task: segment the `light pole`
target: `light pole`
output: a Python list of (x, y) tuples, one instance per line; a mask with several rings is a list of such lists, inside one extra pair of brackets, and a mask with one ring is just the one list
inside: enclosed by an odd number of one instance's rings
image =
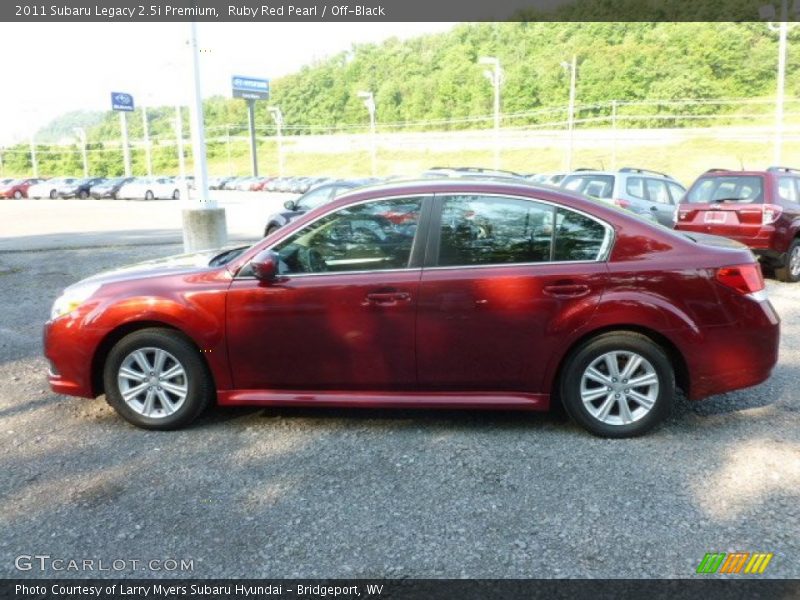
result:
[(88, 166), (87, 143), (87, 135), (85, 129), (82, 127), (77, 127), (73, 129), (78, 138), (81, 144), (83, 167), (84, 178), (88, 178)]
[(575, 107), (576, 78), (577, 66), (577, 56), (573, 55), (571, 63), (562, 61), (561, 66), (565, 69), (570, 71), (570, 84), (568, 114), (568, 143), (567, 166), (568, 171), (572, 170), (574, 142), (574, 125), (575, 117), (574, 113)]
[(147, 173), (148, 176), (152, 176), (152, 158), (149, 134), (149, 129), (146, 105), (142, 102), (142, 114), (143, 132), (145, 152), (145, 158)]
[(190, 107), (195, 180), (196, 204), (182, 211), (184, 248), (186, 252), (194, 252), (223, 246), (227, 239), (225, 212), (224, 208), (217, 208), (215, 200), (209, 196), (202, 99), (202, 91), (200, 79), (200, 62), (196, 20), (190, 23), (190, 48), (193, 77), (192, 96)]
[[(771, 31), (779, 31), (779, 40), (775, 118), (774, 150), (773, 161), (775, 166), (779, 166), (781, 162), (784, 121), (784, 108), (785, 80), (787, 45), (787, 36), (790, 28), (795, 27), (797, 23), (788, 24), (788, 0), (782, 0), (781, 7), (780, 21), (777, 25), (773, 22), (767, 23)], [(773, 20), (776, 15), (775, 7), (770, 4), (760, 7), (759, 13), (762, 18)], [(793, 1), (793, 10), (797, 13), (797, 6)]]
[(30, 148), (31, 160), (33, 172), (33, 177), (38, 179), (39, 174), (38, 169), (38, 165), (36, 152), (36, 148), (34, 138), (34, 134), (31, 134), (30, 139)]
[(500, 88), (502, 81), (502, 72), (499, 59), (495, 57), (481, 57), (477, 63), (493, 67), (484, 71), (484, 74), (491, 83), (493, 87), (494, 138), (494, 169), (500, 169), (500, 122), (501, 118), (500, 111)]
[(282, 112), (278, 106), (272, 106), (267, 108), (272, 116), (276, 126), (276, 133), (278, 150), (279, 170), (279, 176), (283, 176), (284, 172), (284, 164), (283, 141), (282, 137), (283, 117)]
[(376, 106), (373, 93), (365, 91), (358, 91), (358, 97), (363, 99), (364, 105), (368, 110), (370, 118), (371, 155), (371, 172), (372, 176), (375, 176), (377, 171), (377, 161), (376, 130)]

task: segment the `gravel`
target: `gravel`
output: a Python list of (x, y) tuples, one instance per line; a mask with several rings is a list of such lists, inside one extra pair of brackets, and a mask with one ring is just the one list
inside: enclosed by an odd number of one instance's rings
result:
[(769, 281), (770, 296), (783, 321), (781, 360), (771, 379), (760, 386), (694, 403), (680, 402), (667, 424), (645, 438), (614, 441), (594, 438), (558, 415), (475, 411), (394, 411), (285, 408), (212, 410), (189, 430), (169, 433), (139, 431), (116, 416), (103, 399), (87, 400), (53, 395), (46, 384), (40, 327), (62, 287), (103, 268), (179, 252), (179, 245), (0, 253), (0, 497), (0, 576), (141, 576), (146, 573), (127, 567), (121, 572), (15, 571), (15, 556), (41, 554), (63, 559), (193, 560), (192, 572), (160, 571), (158, 576), (235, 577), (459, 577), (484, 578), (567, 577), (691, 577), (705, 552), (758, 551), (775, 553), (766, 574), (784, 578), (800, 578), (800, 393), (800, 287)]

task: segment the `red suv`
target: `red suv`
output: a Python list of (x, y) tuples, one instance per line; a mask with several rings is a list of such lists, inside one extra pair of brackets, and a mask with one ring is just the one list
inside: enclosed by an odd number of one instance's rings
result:
[(800, 282), (800, 170), (783, 167), (772, 167), (764, 171), (733, 171), (714, 169), (703, 174), (691, 187), (680, 203), (676, 228), (683, 231), (703, 232), (732, 238), (750, 247), (766, 266), (773, 269), (778, 279), (789, 282)]
[(144, 428), (169, 429), (188, 424), (213, 402), (223, 405), (308, 405), (491, 408), (545, 410), (557, 398), (576, 421), (595, 434), (617, 438), (641, 434), (661, 422), (670, 411), (678, 387), (692, 400), (757, 384), (767, 379), (777, 360), (780, 321), (766, 296), (759, 266), (746, 246), (716, 236), (688, 235), (651, 224), (630, 213), (563, 190), (520, 183), (452, 180), (402, 183), (362, 188), (309, 212), (251, 247), (173, 257), (91, 277), (66, 289), (54, 305), (43, 335), (51, 386), (56, 392), (87, 397), (103, 394), (124, 419)]

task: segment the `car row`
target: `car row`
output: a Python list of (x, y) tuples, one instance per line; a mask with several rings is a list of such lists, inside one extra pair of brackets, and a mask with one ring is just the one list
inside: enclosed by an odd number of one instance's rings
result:
[(95, 177), (82, 178), (72, 177), (58, 177), (47, 179), (36, 178), (0, 180), (0, 198), (32, 198), (67, 199), (74, 198), (85, 199), (91, 197), (97, 199), (179, 199), (183, 187), (193, 188), (192, 178), (158, 177), (119, 177), (115, 178)]

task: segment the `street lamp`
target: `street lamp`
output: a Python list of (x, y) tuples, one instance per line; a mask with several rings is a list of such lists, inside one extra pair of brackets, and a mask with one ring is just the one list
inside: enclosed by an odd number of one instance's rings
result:
[(364, 105), (367, 109), (369, 113), (370, 119), (371, 147), (371, 171), (373, 176), (375, 176), (377, 170), (376, 155), (377, 151), (376, 142), (376, 106), (373, 93), (365, 91), (358, 91), (358, 97), (363, 99)]
[(78, 137), (81, 144), (83, 167), (84, 178), (88, 178), (88, 166), (87, 143), (87, 135), (85, 129), (81, 127), (74, 128), (74, 132)]
[(500, 169), (500, 137), (499, 133), (500, 127), (500, 88), (502, 81), (502, 72), (499, 59), (495, 57), (480, 57), (478, 63), (479, 64), (493, 67), (484, 71), (484, 75), (490, 81), (493, 88), (494, 136), (494, 169)]
[(572, 170), (574, 143), (575, 99), (576, 85), (577, 59), (576, 55), (573, 55), (571, 63), (565, 61), (560, 63), (562, 67), (570, 72), (570, 84), (568, 114), (568, 143), (567, 166), (568, 171)]
[[(771, 31), (778, 31), (779, 35), (778, 65), (775, 115), (774, 162), (776, 166), (780, 165), (782, 152), (783, 123), (784, 107), (785, 79), (788, 29), (797, 25), (797, 23), (788, 24), (788, 0), (782, 0), (780, 21), (777, 25), (773, 22), (767, 23)], [(772, 21), (776, 16), (775, 7), (771, 5), (764, 5), (759, 10), (760, 17)], [(793, 1), (793, 12), (798, 13), (798, 5)]]
[(268, 110), (272, 117), (276, 126), (276, 133), (278, 149), (279, 170), (278, 173), (282, 177), (284, 173), (284, 163), (283, 142), (282, 137), (283, 117), (282, 112), (278, 106), (269, 106)]

